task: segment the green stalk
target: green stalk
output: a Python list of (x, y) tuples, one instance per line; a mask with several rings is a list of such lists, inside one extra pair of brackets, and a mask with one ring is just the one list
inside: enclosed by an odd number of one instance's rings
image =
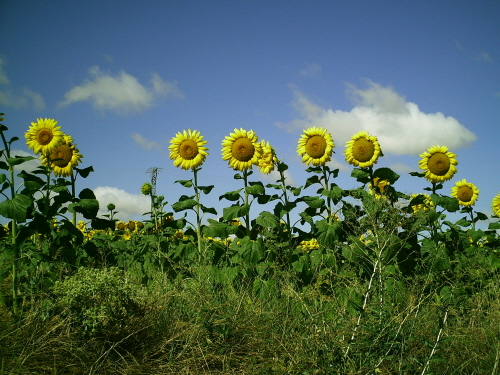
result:
[[(76, 179), (72, 170), (71, 177), (71, 187), (72, 201), (74, 201), (76, 194)], [(77, 214), (75, 210), (72, 215), (73, 216), (72, 221), (74, 226), (76, 227), (77, 223)]]
[[(327, 200), (327, 210), (328, 218), (327, 220), (328, 224), (332, 224), (333, 220), (332, 211), (332, 204), (331, 199), (328, 195)], [(324, 166), (322, 166), (324, 182), (324, 186), (325, 190), (329, 191), (330, 189), (328, 178), (326, 171), (326, 167)]]
[[(244, 206), (248, 205), (248, 195), (249, 195), (247, 191), (248, 181), (248, 172), (249, 171), (245, 170), (243, 172), (245, 192)], [(249, 211), (248, 211), (245, 217), (246, 232), (248, 237), (250, 237), (250, 218)]]
[(197, 175), (198, 169), (194, 167), (193, 171), (194, 177), (194, 181), (195, 199), (197, 203), (195, 207), (196, 217), (196, 231), (197, 235), (198, 251), (201, 261), (202, 252), (201, 235), (201, 226), (200, 205), (200, 195), (198, 187), (198, 182)]
[[(285, 203), (285, 207), (289, 207), (288, 206), (289, 201), (288, 200), (288, 196), (286, 186), (285, 177), (283, 171), (280, 171), (280, 181), (282, 185), (284, 194), (283, 195)], [(286, 217), (286, 224), (289, 240), (291, 240), (291, 232), (290, 215), (287, 208)]]
[[(11, 241), (14, 255), (14, 259), (12, 269), (12, 279), (13, 283), (12, 287), (13, 307), (13, 311), (15, 317), (18, 313), (18, 274), (17, 261), (19, 257), (19, 245), (17, 241), (17, 223), (15, 219), (11, 219)], [(11, 198), (13, 200), (15, 196), (14, 177), (14, 166), (9, 163), (10, 186)], [(7, 160), (10, 159), (10, 149), (4, 134), (2, 130), (0, 133), (4, 144), (7, 158)]]

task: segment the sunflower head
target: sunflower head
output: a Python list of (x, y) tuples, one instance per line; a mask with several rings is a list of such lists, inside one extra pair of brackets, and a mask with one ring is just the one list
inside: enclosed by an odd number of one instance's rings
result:
[(350, 141), (347, 142), (344, 154), (348, 163), (361, 168), (370, 167), (377, 163), (378, 159), (381, 155), (381, 150), (380, 145), (376, 136), (371, 136), (367, 131), (362, 131), (353, 135)]
[(189, 129), (188, 131), (179, 132), (171, 139), (169, 148), (170, 150), (170, 157), (173, 161), (174, 166), (179, 167), (186, 170), (199, 168), (202, 165), (206, 158), (208, 149), (204, 145), (208, 142), (201, 136), (199, 131)]
[(499, 218), (500, 218), (500, 193), (494, 197), (492, 201), (492, 207), (493, 215), (494, 215)]
[(456, 159), (456, 155), (453, 153), (448, 151), (448, 147), (444, 146), (431, 146), (425, 153), (420, 154), (421, 160), (419, 163), (420, 169), (425, 170), (425, 178), (429, 181), (435, 183), (440, 183), (451, 179), (457, 171), (456, 166), (458, 163)]
[(268, 174), (274, 170), (275, 166), (278, 162), (275, 152), (271, 145), (266, 141), (262, 140), (260, 143), (262, 151), (262, 155), (258, 163), (259, 168), (262, 173)]
[(141, 187), (141, 191), (143, 195), (150, 195), (152, 192), (152, 185), (150, 183), (146, 182)]
[(470, 206), (474, 205), (478, 197), (479, 190), (473, 183), (469, 183), (465, 179), (456, 182), (455, 186), (451, 188), (452, 192), (451, 195), (458, 199), (460, 206)]
[(227, 136), (225, 138), (222, 142), (222, 156), (223, 160), (227, 160), (229, 164), (234, 170), (244, 171), (252, 168), (252, 165), (258, 165), (262, 154), (262, 146), (258, 141), (258, 137), (252, 130), (248, 131), (241, 129), (234, 129), (234, 132)]
[(61, 126), (57, 126), (58, 122), (56, 120), (47, 118), (45, 119), (39, 118), (36, 122), (32, 122), (27, 132), (25, 133), (26, 143), (29, 149), (33, 149), (35, 154), (50, 154), (59, 144), (63, 139), (64, 133), (60, 130)]
[(51, 168), (54, 172), (55, 176), (59, 177), (61, 176), (66, 177), (71, 175), (73, 171), (73, 167), (76, 167), (80, 162), (83, 157), (79, 152), (75, 145), (71, 136), (63, 134), (61, 142), (49, 153), (41, 155), (42, 164)]
[(412, 194), (411, 197), (412, 199), (417, 197), (419, 196), (423, 196), (423, 200), (422, 203), (413, 205), (412, 208), (413, 212), (415, 213), (419, 211), (427, 212), (428, 211), (435, 206), (431, 199), (429, 195), (424, 193), (425, 194)]
[(302, 157), (302, 162), (306, 163), (306, 165), (323, 166), (330, 161), (335, 145), (331, 135), (326, 129), (315, 127), (305, 129), (298, 142), (297, 151), (298, 155)]

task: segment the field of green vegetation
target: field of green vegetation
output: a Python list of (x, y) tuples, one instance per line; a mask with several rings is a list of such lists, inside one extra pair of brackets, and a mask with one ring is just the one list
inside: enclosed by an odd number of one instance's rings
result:
[[(479, 192), (476, 186), (464, 180), (457, 181), (449, 194), (443, 193), (443, 184), (457, 173), (456, 155), (443, 146), (434, 146), (421, 154), (420, 170), (404, 178), (425, 178), (430, 186), (410, 196), (397, 190), (398, 173), (379, 165), (383, 154), (376, 137), (365, 132), (355, 133), (344, 154), (359, 188), (346, 190), (334, 183), (339, 171), (327, 167), (335, 145), (326, 129), (310, 128), (299, 139), (297, 151), (302, 157), (310, 177), (300, 186), (287, 185), (286, 166), (268, 142), (260, 141), (254, 132), (237, 129), (222, 141), (222, 155), (243, 187), (220, 195), (221, 209), (204, 206), (203, 199), (215, 187), (200, 185), (198, 173), (209, 152), (201, 135), (191, 130), (176, 134), (171, 141), (170, 156), (176, 166), (186, 170), (187, 180), (174, 181), (187, 190), (176, 202), (166, 202), (151, 183), (144, 183), (141, 192), (151, 198), (151, 209), (142, 221), (122, 222), (114, 218), (121, 208), (109, 203), (107, 215), (98, 216), (99, 203), (91, 189), (77, 190), (77, 179), (91, 177), (92, 167), (78, 168), (82, 157), (72, 138), (61, 131), (54, 119), (37, 119), (24, 135), (27, 146), (40, 156), (40, 166), (34, 171), (23, 170), (22, 164), (35, 158), (10, 154), (17, 137), (8, 138), (8, 127), (0, 123), (3, 148), (0, 152), (0, 213), (10, 224), (0, 227), (0, 374), (466, 374), (499, 374), (500, 354), (500, 194), (492, 199), (493, 218), (473, 209)], [(251, 167), (262, 173), (277, 172), (277, 183), (264, 185)]]

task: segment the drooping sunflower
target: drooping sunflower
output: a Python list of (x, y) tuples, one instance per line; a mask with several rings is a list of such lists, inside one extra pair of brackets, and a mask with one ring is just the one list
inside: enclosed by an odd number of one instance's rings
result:
[(495, 216), (500, 218), (500, 193), (492, 199), (492, 209), (493, 213)]
[(79, 152), (75, 145), (71, 136), (64, 134), (63, 135), (61, 143), (50, 152), (51, 153), (41, 155), (41, 164), (50, 167), (54, 172), (55, 176), (60, 177), (66, 177), (71, 175), (74, 167), (78, 165), (83, 157)]
[(367, 131), (362, 131), (353, 135), (350, 141), (346, 142), (346, 149), (344, 153), (347, 163), (362, 168), (374, 166), (381, 154), (381, 148), (376, 136), (371, 136)]
[(420, 154), (421, 160), (419, 163), (420, 169), (425, 170), (425, 177), (429, 182), (438, 183), (450, 180), (457, 171), (456, 166), (458, 162), (455, 154), (449, 151), (448, 147), (444, 146), (431, 146), (425, 153)]
[(309, 128), (304, 131), (299, 140), (297, 150), (298, 155), (302, 157), (302, 162), (308, 165), (312, 164), (314, 166), (322, 166), (331, 160), (331, 156), (335, 145), (331, 135), (326, 129), (314, 126)]
[(263, 140), (260, 143), (262, 151), (261, 157), (259, 160), (258, 165), (261, 172), (265, 174), (268, 174), (274, 170), (275, 166), (278, 161), (273, 148), (267, 141)]
[(262, 149), (261, 145), (258, 141), (258, 136), (252, 130), (248, 131), (241, 128), (239, 129), (234, 129), (234, 133), (230, 133), (222, 142), (222, 159), (228, 161), (230, 167), (231, 167), (235, 170), (243, 171), (252, 169), (252, 165), (257, 165), (262, 154)]
[(26, 142), (29, 149), (33, 149), (34, 153), (37, 154), (41, 153), (46, 154), (50, 153), (59, 145), (63, 138), (64, 133), (60, 130), (61, 126), (57, 126), (58, 122), (56, 120), (47, 118), (44, 119), (40, 118), (36, 122), (32, 122), (31, 125), (25, 134)]
[(169, 148), (170, 150), (170, 159), (174, 160), (173, 165), (186, 170), (191, 169), (196, 169), (202, 165), (206, 158), (208, 149), (204, 145), (208, 142), (201, 136), (199, 131), (189, 129), (188, 131), (179, 132), (171, 139)]
[(451, 195), (458, 199), (460, 206), (470, 206), (474, 205), (478, 197), (479, 190), (473, 183), (469, 183), (464, 179), (462, 181), (457, 181), (455, 185), (451, 190), (452, 191)]
[(152, 187), (151, 183), (145, 182), (141, 187), (141, 191), (143, 195), (150, 195), (152, 192)]

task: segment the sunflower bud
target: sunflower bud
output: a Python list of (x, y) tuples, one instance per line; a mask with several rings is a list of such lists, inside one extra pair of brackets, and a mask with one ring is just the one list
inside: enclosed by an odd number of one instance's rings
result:
[(141, 188), (141, 191), (143, 195), (150, 195), (152, 192), (152, 186), (151, 184), (146, 182), (146, 183), (143, 184)]

